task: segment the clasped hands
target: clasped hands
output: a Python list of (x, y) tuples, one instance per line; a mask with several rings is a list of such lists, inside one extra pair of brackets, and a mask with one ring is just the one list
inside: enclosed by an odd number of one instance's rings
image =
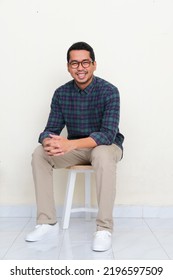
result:
[(72, 141), (67, 139), (67, 138), (61, 136), (50, 134), (50, 138), (45, 138), (42, 143), (44, 150), (45, 151), (47, 155), (52, 156), (57, 156), (62, 155), (72, 150), (73, 148)]

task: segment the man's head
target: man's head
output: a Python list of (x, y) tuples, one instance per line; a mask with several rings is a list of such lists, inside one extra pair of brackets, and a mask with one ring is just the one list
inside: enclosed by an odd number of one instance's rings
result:
[(74, 79), (79, 88), (83, 89), (87, 87), (91, 82), (93, 78), (93, 73), (96, 69), (95, 55), (93, 50), (91, 46), (84, 42), (77, 42), (70, 47), (67, 53), (67, 64), (68, 70), (71, 75)]
[(70, 52), (73, 50), (85, 50), (89, 52), (90, 53), (90, 57), (93, 62), (95, 61), (95, 56), (93, 48), (88, 44), (84, 42), (78, 42), (76, 43), (75, 43), (68, 49), (67, 54), (67, 61), (69, 64), (70, 56)]

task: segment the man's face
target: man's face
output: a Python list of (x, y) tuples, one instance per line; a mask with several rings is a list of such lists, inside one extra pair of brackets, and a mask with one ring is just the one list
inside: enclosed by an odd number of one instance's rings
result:
[[(91, 82), (93, 77), (93, 73), (96, 69), (96, 62), (91, 63), (92, 59), (91, 60), (90, 55), (89, 51), (83, 50), (74, 50), (70, 51), (70, 57), (68, 65), (67, 64), (68, 70), (69, 72), (74, 79), (79, 88), (83, 89), (87, 87)], [(78, 63), (81, 62), (83, 63)]]

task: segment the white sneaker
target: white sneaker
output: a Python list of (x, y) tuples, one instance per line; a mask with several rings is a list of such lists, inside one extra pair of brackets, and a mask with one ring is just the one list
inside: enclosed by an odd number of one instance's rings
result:
[(42, 240), (46, 238), (50, 238), (54, 236), (58, 235), (59, 229), (59, 225), (57, 222), (55, 225), (51, 225), (47, 224), (37, 225), (34, 230), (26, 235), (25, 241), (29, 241), (32, 242)]
[(111, 247), (111, 233), (109, 231), (103, 230), (99, 230), (101, 231), (97, 231), (94, 235), (93, 243), (92, 246), (92, 250), (97, 251), (101, 251), (99, 252), (109, 250)]

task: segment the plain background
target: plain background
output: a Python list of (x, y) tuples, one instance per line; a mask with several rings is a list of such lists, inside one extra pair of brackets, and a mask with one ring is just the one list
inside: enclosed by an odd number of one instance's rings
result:
[[(51, 99), (55, 89), (71, 79), (66, 67), (66, 52), (70, 45), (77, 41), (86, 41), (95, 49), (97, 68), (95, 75), (102, 77), (117, 86), (121, 95), (121, 112), (120, 131), (125, 135), (124, 150), (124, 159), (118, 164), (116, 205), (134, 205), (167, 206), (173, 204), (173, 128), (172, 124), (173, 116), (172, 104), (173, 100), (173, 85), (172, 81), (173, 69), (173, 2), (168, 0), (91, 0), (85, 1), (71, 0), (0, 0), (0, 143), (0, 205), (30, 205), (35, 204), (35, 196), (30, 163), (32, 153), (37, 144), (39, 134), (45, 127), (50, 108)], [(55, 196), (58, 206), (63, 204), (67, 175), (66, 169), (55, 171)], [(75, 203), (80, 203), (83, 192), (79, 186), (75, 195)], [(95, 196), (93, 192), (93, 203), (95, 203)], [(79, 178), (78, 185), (83, 178)]]

